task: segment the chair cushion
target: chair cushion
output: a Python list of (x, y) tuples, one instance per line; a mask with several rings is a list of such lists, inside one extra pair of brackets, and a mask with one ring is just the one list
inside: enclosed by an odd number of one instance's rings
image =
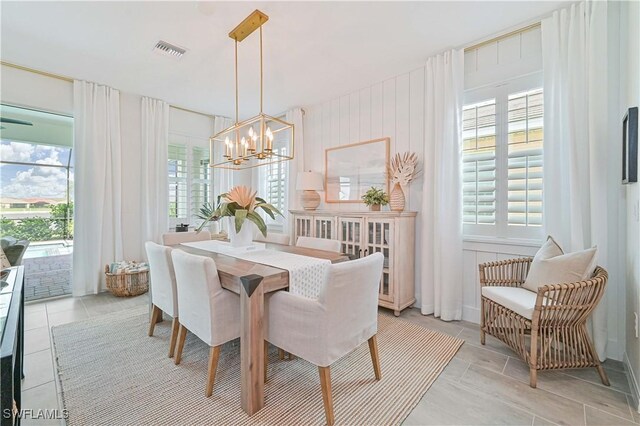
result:
[(0, 248), (0, 260), (1, 268), (3, 269), (8, 268), (12, 266), (3, 249)]
[(545, 285), (578, 282), (588, 278), (592, 275), (596, 266), (596, 261), (597, 247), (592, 248), (572, 253), (564, 254), (553, 238), (549, 237), (535, 256), (532, 262), (526, 279), (522, 287), (531, 291), (537, 292), (538, 288)]
[(537, 295), (537, 293), (518, 287), (486, 286), (482, 288), (482, 296), (483, 296), (507, 308), (528, 319), (532, 319)]
[(9, 236), (1, 238), (0, 241), (0, 245), (3, 250), (10, 246), (15, 244), (18, 242), (17, 239)]

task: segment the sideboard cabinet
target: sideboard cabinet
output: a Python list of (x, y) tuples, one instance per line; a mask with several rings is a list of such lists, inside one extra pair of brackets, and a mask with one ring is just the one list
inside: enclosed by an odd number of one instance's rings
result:
[(416, 212), (363, 212), (290, 210), (293, 220), (293, 243), (300, 236), (305, 236), (337, 240), (341, 241), (341, 251), (356, 259), (380, 251), (384, 256), (384, 264), (379, 289), (379, 306), (394, 310), (394, 315), (399, 316), (401, 311), (415, 303), (414, 286), (415, 239), (415, 222)]

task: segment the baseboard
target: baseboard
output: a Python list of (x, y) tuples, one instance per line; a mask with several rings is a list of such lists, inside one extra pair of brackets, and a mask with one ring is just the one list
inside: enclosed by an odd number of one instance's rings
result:
[(631, 390), (632, 404), (632, 409), (634, 409), (638, 412), (640, 412), (640, 388), (637, 381), (629, 359), (626, 352), (624, 354), (624, 363), (626, 367), (628, 380), (630, 385)]
[(477, 324), (481, 323), (480, 322), (480, 310), (481, 309), (470, 306), (463, 306), (462, 315), (462, 319), (465, 321), (471, 322)]

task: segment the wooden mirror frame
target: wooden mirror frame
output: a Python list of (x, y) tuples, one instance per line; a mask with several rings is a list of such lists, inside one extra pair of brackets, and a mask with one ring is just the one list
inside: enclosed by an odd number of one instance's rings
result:
[(325, 149), (325, 203), (363, 203), (362, 199), (352, 200), (329, 199), (329, 177), (328, 170), (329, 172), (328, 164), (330, 151), (333, 151), (347, 149), (363, 145), (384, 142), (385, 144), (385, 155), (384, 168), (382, 171), (385, 177), (385, 182), (384, 191), (389, 195), (390, 187), (386, 169), (389, 163), (390, 151), (390, 137), (381, 138), (345, 145)]

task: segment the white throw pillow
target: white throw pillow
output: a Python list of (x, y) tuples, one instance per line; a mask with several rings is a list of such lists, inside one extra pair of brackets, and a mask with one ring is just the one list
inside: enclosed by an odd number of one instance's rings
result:
[(2, 249), (0, 247), (0, 258), (1, 268), (3, 269), (8, 268), (12, 266), (9, 261), (6, 255)]
[(552, 258), (558, 256), (565, 254), (558, 243), (550, 236), (548, 236), (546, 241), (538, 251), (535, 256), (533, 262)]
[(545, 285), (578, 282), (588, 278), (592, 275), (596, 266), (596, 261), (597, 247), (592, 248), (572, 253), (564, 254), (556, 242), (550, 236), (544, 245), (543, 245), (534, 258), (530, 267), (526, 280), (522, 287), (531, 291), (537, 292), (538, 288)]

